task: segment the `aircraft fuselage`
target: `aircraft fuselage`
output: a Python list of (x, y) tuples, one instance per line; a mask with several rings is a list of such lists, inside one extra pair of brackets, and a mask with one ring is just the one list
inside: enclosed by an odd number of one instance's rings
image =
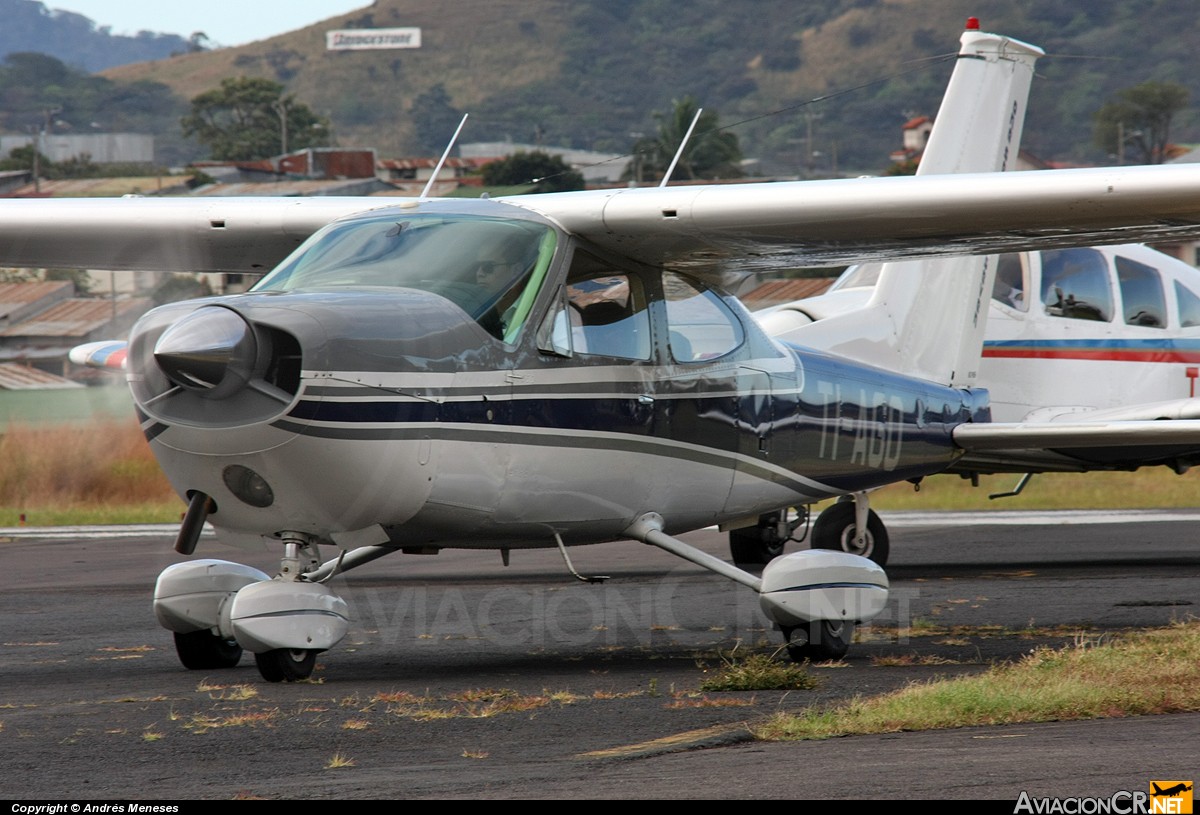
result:
[[(645, 512), (659, 513), (672, 534), (942, 471), (957, 458), (949, 430), (961, 422), (987, 419), (986, 393), (942, 387), (767, 339), (738, 301), (684, 275), (616, 262), (525, 213), (494, 203), (468, 218), (470, 228), (507, 228), (492, 213), (516, 220), (529, 234), (531, 273), (515, 284), (526, 310), (476, 308), (466, 281), (364, 281), (366, 272), (333, 285), (322, 281), (272, 288), (272, 276), (255, 292), (164, 306), (143, 319), (130, 342), (130, 379), (153, 450), (181, 496), (202, 492), (216, 503), (210, 519), (227, 540), (246, 544), (287, 530), (352, 542), (359, 535), (411, 548), (547, 546), (613, 539)], [(362, 219), (366, 231), (404, 233), (402, 214)], [(596, 305), (613, 306), (609, 316), (588, 318)], [(316, 237), (308, 250), (336, 254)]]

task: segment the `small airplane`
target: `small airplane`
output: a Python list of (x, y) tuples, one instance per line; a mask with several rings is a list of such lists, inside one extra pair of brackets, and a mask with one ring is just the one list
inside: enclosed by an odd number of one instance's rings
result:
[[(341, 573), (394, 553), (432, 554), (449, 547), (500, 550), (557, 547), (572, 573), (567, 547), (629, 538), (653, 545), (754, 590), (796, 660), (844, 656), (855, 624), (875, 617), (887, 600), (887, 575), (876, 562), (836, 547), (775, 556), (757, 575), (685, 543), (678, 534), (716, 524), (745, 531), (742, 538), (762, 550), (789, 532), (788, 509), (945, 471), (967, 455), (995, 448), (1200, 447), (1200, 421), (1057, 422), (1049, 435), (1041, 425), (992, 422), (987, 392), (976, 386), (996, 252), (1200, 234), (1200, 168), (1127, 167), (1030, 173), (1002, 173), (1016, 153), (1038, 48), (981, 30), (970, 21), (920, 175), (912, 177), (588, 191), (469, 201), (414, 198), (383, 206), (371, 199), (40, 200), (0, 202), (0, 262), (11, 265), (269, 273), (248, 293), (169, 304), (149, 312), (132, 331), (124, 364), (146, 439), (187, 507), (175, 549), (190, 556), (207, 520), (226, 544), (283, 550), (276, 576), (230, 561), (204, 559), (173, 564), (158, 577), (153, 607), (187, 668), (231, 667), (249, 650), (266, 681), (302, 680), (349, 629), (348, 606), (328, 585)], [(806, 326), (801, 344), (771, 337), (727, 289), (763, 269), (932, 256), (940, 263), (886, 272), (866, 308)], [(866, 529), (866, 505), (855, 500), (849, 512)]]
[(1180, 782), (1165, 789), (1160, 788), (1157, 783), (1151, 782), (1153, 789), (1151, 795), (1156, 797), (1160, 796), (1171, 797), (1176, 796), (1183, 792), (1191, 791), (1193, 786), (1184, 782)]
[[(988, 389), (993, 421), (1035, 423), (1180, 419), (1200, 419), (1200, 401), (1195, 398), (1200, 366), (1200, 269), (1140, 243), (998, 254), (978, 381)], [(967, 453), (946, 470), (966, 477), (1005, 472), (1024, 474), (1014, 491), (991, 497), (1020, 494), (1034, 473), (1130, 470), (1145, 466), (1167, 466), (1181, 474), (1200, 461), (1200, 449), (1173, 446), (1134, 450), (1116, 445), (1065, 449), (994, 449)], [(865, 307), (886, 264), (870, 263), (849, 267), (825, 294), (755, 312), (770, 336), (786, 339), (804, 325)], [(828, 509), (814, 528), (815, 544), (865, 554), (885, 566), (888, 549), (886, 532), (872, 510), (862, 539), (848, 510)]]

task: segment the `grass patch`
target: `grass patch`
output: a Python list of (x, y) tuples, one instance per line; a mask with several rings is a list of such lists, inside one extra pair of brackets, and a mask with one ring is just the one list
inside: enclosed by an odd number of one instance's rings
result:
[(973, 487), (970, 481), (954, 475), (937, 475), (925, 478), (917, 492), (909, 482), (891, 485), (871, 493), (871, 506), (878, 511), (895, 510), (1003, 510), (1191, 508), (1195, 507), (1196, 475), (1190, 474), (1178, 475), (1164, 467), (1153, 467), (1134, 472), (1050, 473), (1036, 475), (1020, 495), (989, 501), (988, 494), (1011, 491), (1020, 476), (1009, 474), (980, 476), (980, 487)]
[(1061, 649), (1037, 648), (1019, 661), (998, 666), (978, 675), (921, 683), (884, 696), (856, 700), (833, 709), (775, 716), (755, 731), (760, 738), (776, 740), (815, 739), (845, 735), (940, 729), (972, 726), (1104, 718), (1200, 710), (1200, 622), (1193, 621), (1164, 628), (1133, 633), (1117, 638), (1080, 636), (1073, 645)]
[(892, 655), (871, 657), (871, 664), (878, 667), (898, 667), (931, 666), (961, 664), (961, 661), (932, 655), (905, 654), (907, 655)]
[(337, 752), (329, 759), (325, 765), (325, 769), (336, 769), (353, 767), (355, 764), (355, 760), (339, 752)]
[(562, 707), (574, 703), (585, 697), (566, 691), (545, 691), (541, 694), (530, 695), (522, 694), (512, 689), (472, 689), (438, 698), (417, 696), (407, 692), (388, 692), (375, 694), (363, 711), (371, 710), (375, 704), (382, 703), (387, 714), (419, 721), (430, 721), (459, 718), (489, 718), (506, 714), (530, 712), (555, 705)]
[(752, 707), (755, 703), (755, 698), (727, 697), (713, 698), (703, 694), (697, 695), (680, 693), (675, 695), (675, 699), (663, 705), (664, 709), (680, 710), (685, 709), (694, 709), (740, 707)]
[(707, 675), (698, 688), (704, 692), (775, 690), (808, 690), (818, 686), (819, 680), (809, 674), (804, 665), (781, 661), (773, 655), (758, 653), (738, 657), (731, 653), (719, 655), (721, 662), (713, 671), (701, 662), (700, 667)]
[(0, 438), (0, 457), (6, 464), (0, 472), (0, 525), (17, 526), (23, 514), (27, 524), (160, 522), (177, 521), (183, 506), (159, 468), (135, 419), (56, 424), (9, 424)]

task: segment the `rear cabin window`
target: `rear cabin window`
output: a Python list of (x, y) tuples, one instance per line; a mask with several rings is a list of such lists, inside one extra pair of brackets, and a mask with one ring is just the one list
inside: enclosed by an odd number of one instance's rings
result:
[(713, 292), (704, 288), (698, 283), (672, 272), (664, 272), (663, 279), (671, 355), (676, 362), (700, 362), (719, 358), (733, 351), (743, 343), (744, 335), (740, 322), (725, 303)]
[(1041, 299), (1047, 314), (1062, 318), (1110, 322), (1114, 313), (1108, 266), (1103, 255), (1094, 249), (1083, 248), (1042, 251), (1042, 270)]
[(1129, 325), (1159, 328), (1167, 328), (1167, 314), (1164, 291), (1159, 271), (1154, 267), (1117, 255), (1115, 261), (1125, 323)]
[(1191, 327), (1200, 326), (1200, 297), (1178, 281), (1174, 284), (1180, 320), (1181, 327)]
[(1028, 289), (1028, 277), (1020, 254), (1013, 253), (999, 254), (992, 295), (993, 299), (1010, 307), (1023, 312), (1028, 310), (1028, 302), (1026, 296)]
[(649, 360), (651, 353), (650, 320), (647, 300), (639, 277), (616, 268), (582, 249), (575, 253), (565, 289), (571, 329), (571, 345), (575, 353), (592, 356), (602, 356), (638, 360)]

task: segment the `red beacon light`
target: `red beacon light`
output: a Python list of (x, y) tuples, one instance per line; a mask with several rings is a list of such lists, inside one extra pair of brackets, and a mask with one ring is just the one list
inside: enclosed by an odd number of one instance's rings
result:
[(965, 29), (971, 31), (976, 31), (980, 30), (980, 23), (978, 18), (972, 16), (967, 19)]

